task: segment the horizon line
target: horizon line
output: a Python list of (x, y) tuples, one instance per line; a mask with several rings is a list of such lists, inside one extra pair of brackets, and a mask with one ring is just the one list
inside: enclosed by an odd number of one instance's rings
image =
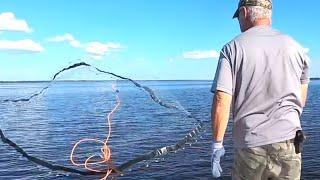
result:
[[(36, 83), (47, 82), (51, 82), (52, 80), (30, 80), (32, 81), (26, 80), (11, 80), (7, 81), (0, 81), (0, 83)], [(152, 80), (145, 80), (142, 79), (138, 80), (134, 80), (137, 81), (213, 81), (213, 79), (178, 79), (174, 80), (170, 79)], [(111, 81), (115, 81), (113, 80), (54, 80), (56, 82), (96, 82)], [(310, 80), (320, 80), (320, 77), (312, 77), (314, 78), (310, 78)], [(116, 81), (127, 81), (125, 80), (120, 79)]]
[[(10, 81), (12, 80), (8, 81), (0, 81), (0, 83), (32, 83), (47, 82), (51, 82), (52, 80), (30, 80), (32, 81), (27, 80), (23, 80), (19, 81), (14, 80)], [(169, 80), (164, 79), (158, 80), (147, 80), (140, 79), (134, 81), (212, 81), (212, 79), (181, 79), (173, 80), (167, 79)], [(110, 81), (114, 81), (116, 80), (54, 80), (56, 82), (97, 82)], [(124, 80), (120, 79), (116, 81), (127, 81), (128, 80)]]

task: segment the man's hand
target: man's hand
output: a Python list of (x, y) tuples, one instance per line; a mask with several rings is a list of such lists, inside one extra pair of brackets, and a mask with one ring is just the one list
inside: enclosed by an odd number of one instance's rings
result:
[(223, 148), (222, 142), (214, 142), (213, 140), (212, 147), (212, 153), (211, 162), (212, 174), (214, 178), (217, 178), (221, 176), (222, 170), (221, 166), (220, 165), (220, 159), (225, 153), (224, 146)]

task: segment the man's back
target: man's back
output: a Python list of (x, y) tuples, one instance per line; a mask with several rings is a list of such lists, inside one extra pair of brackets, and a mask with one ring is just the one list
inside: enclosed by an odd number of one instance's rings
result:
[[(235, 138), (235, 146), (239, 148), (246, 147), (252, 147), (279, 142), (285, 140), (294, 138), (296, 131), (301, 129), (299, 117), (302, 111), (301, 95), (300, 90), (301, 83), (308, 81), (308, 77), (304, 76), (305, 72), (303, 70), (307, 65), (307, 58), (303, 48), (290, 37), (282, 34), (268, 26), (256, 26), (243, 33), (227, 44), (222, 50), (220, 61), (220, 69), (230, 68), (230, 73), (222, 69), (220, 77), (216, 77), (217, 89), (228, 90), (233, 96), (233, 107), (234, 123), (233, 134)], [(232, 78), (232, 83), (228, 82)]]
[(227, 127), (230, 112), (232, 108), (234, 120), (233, 134), (235, 142), (235, 152), (234, 165), (232, 171), (232, 179), (243, 180), (279, 179), (300, 179), (301, 171), (301, 146), (303, 139), (299, 117), (306, 101), (308, 85), (308, 58), (304, 49), (291, 38), (271, 28), (273, 4), (271, 0), (239, 0), (238, 7), (235, 12), (233, 18), (237, 18), (242, 34), (224, 46), (221, 52), (212, 90), (215, 94), (213, 99), (211, 116), (212, 124), (212, 171), (213, 177), (219, 177), (221, 173), (220, 159), (224, 154), (223, 140)]

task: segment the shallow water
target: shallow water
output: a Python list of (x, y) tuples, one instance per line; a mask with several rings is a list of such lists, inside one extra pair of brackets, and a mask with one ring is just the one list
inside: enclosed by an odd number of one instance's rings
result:
[[(69, 157), (73, 144), (82, 138), (99, 138), (103, 140), (107, 134), (107, 127), (105, 116), (115, 105), (115, 95), (111, 90), (111, 82), (54, 82), (45, 94), (28, 102), (12, 103), (0, 103), (0, 127), (8, 138), (20, 145), (30, 154), (54, 163), (72, 167), (69, 161)], [(186, 135), (191, 129), (195, 127), (196, 121), (187, 117), (179, 111), (166, 109), (153, 102), (146, 93), (134, 87), (129, 82), (119, 81), (118, 86), (122, 103), (120, 108), (113, 117), (112, 128), (111, 146), (115, 165), (119, 165), (137, 156), (163, 146), (173, 144)], [(184, 149), (160, 158), (139, 163), (124, 171), (124, 175), (115, 177), (117, 179), (211, 179), (210, 167), (211, 139), (209, 119), (212, 95), (209, 91), (211, 81), (142, 81), (141, 84), (151, 87), (163, 100), (180, 104), (197, 118), (205, 122), (207, 130), (191, 144), (187, 145)], [(320, 179), (320, 142), (319, 138), (320, 126), (320, 81), (315, 81), (310, 84), (308, 101), (301, 119), (302, 126), (308, 137), (304, 148), (302, 178), (307, 179)], [(0, 142), (0, 179), (97, 179), (101, 176), (87, 177), (74, 174), (59, 172), (53, 172), (45, 168), (36, 165), (26, 160), (12, 148)], [(27, 97), (48, 84), (46, 83), (0, 83), (0, 100)], [(233, 160), (233, 151), (231, 135), (229, 126), (225, 141), (226, 154), (222, 161), (222, 167), (224, 171), (222, 179), (229, 179)], [(85, 144), (81, 147), (91, 152), (100, 151), (95, 144)], [(80, 155), (86, 154), (82, 149)]]

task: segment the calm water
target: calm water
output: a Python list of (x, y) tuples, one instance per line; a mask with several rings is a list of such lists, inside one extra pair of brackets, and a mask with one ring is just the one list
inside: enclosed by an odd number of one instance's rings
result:
[[(0, 103), (0, 126), (6, 136), (20, 145), (30, 154), (54, 163), (72, 167), (69, 161), (69, 156), (73, 144), (82, 138), (99, 138), (103, 140), (107, 133), (107, 128), (105, 116), (115, 105), (115, 96), (111, 89), (111, 82), (57, 82), (52, 84), (45, 94), (38, 97), (29, 102), (15, 103)], [(211, 179), (210, 165), (211, 147), (210, 120), (209, 122), (212, 95), (209, 91), (211, 82), (203, 81), (153, 81), (155, 82), (140, 82), (151, 87), (164, 100), (169, 102), (178, 103), (195, 116), (206, 123), (206, 131), (191, 144), (184, 149), (160, 158), (139, 163), (126, 170), (123, 176), (115, 179)], [(139, 155), (160, 147), (173, 144), (186, 135), (195, 125), (196, 121), (185, 117), (183, 113), (163, 108), (151, 101), (147, 94), (126, 82), (119, 82), (118, 87), (122, 101), (121, 107), (114, 116), (112, 126), (111, 146), (115, 165), (119, 165)], [(308, 101), (301, 120), (308, 139), (305, 145), (303, 156), (303, 179), (320, 179), (320, 107), (320, 81), (315, 81), (310, 84)], [(54, 172), (29, 162), (10, 147), (0, 142), (0, 179), (97, 179), (101, 176), (87, 177), (59, 172)], [(0, 99), (27, 97), (48, 84), (46, 83), (0, 83)], [(233, 160), (233, 151), (231, 135), (229, 127), (225, 140), (226, 155), (222, 161), (222, 167), (224, 171), (222, 179), (229, 179)], [(96, 151), (98, 147), (93, 144), (84, 144), (85, 151), (81, 150), (79, 156)]]

